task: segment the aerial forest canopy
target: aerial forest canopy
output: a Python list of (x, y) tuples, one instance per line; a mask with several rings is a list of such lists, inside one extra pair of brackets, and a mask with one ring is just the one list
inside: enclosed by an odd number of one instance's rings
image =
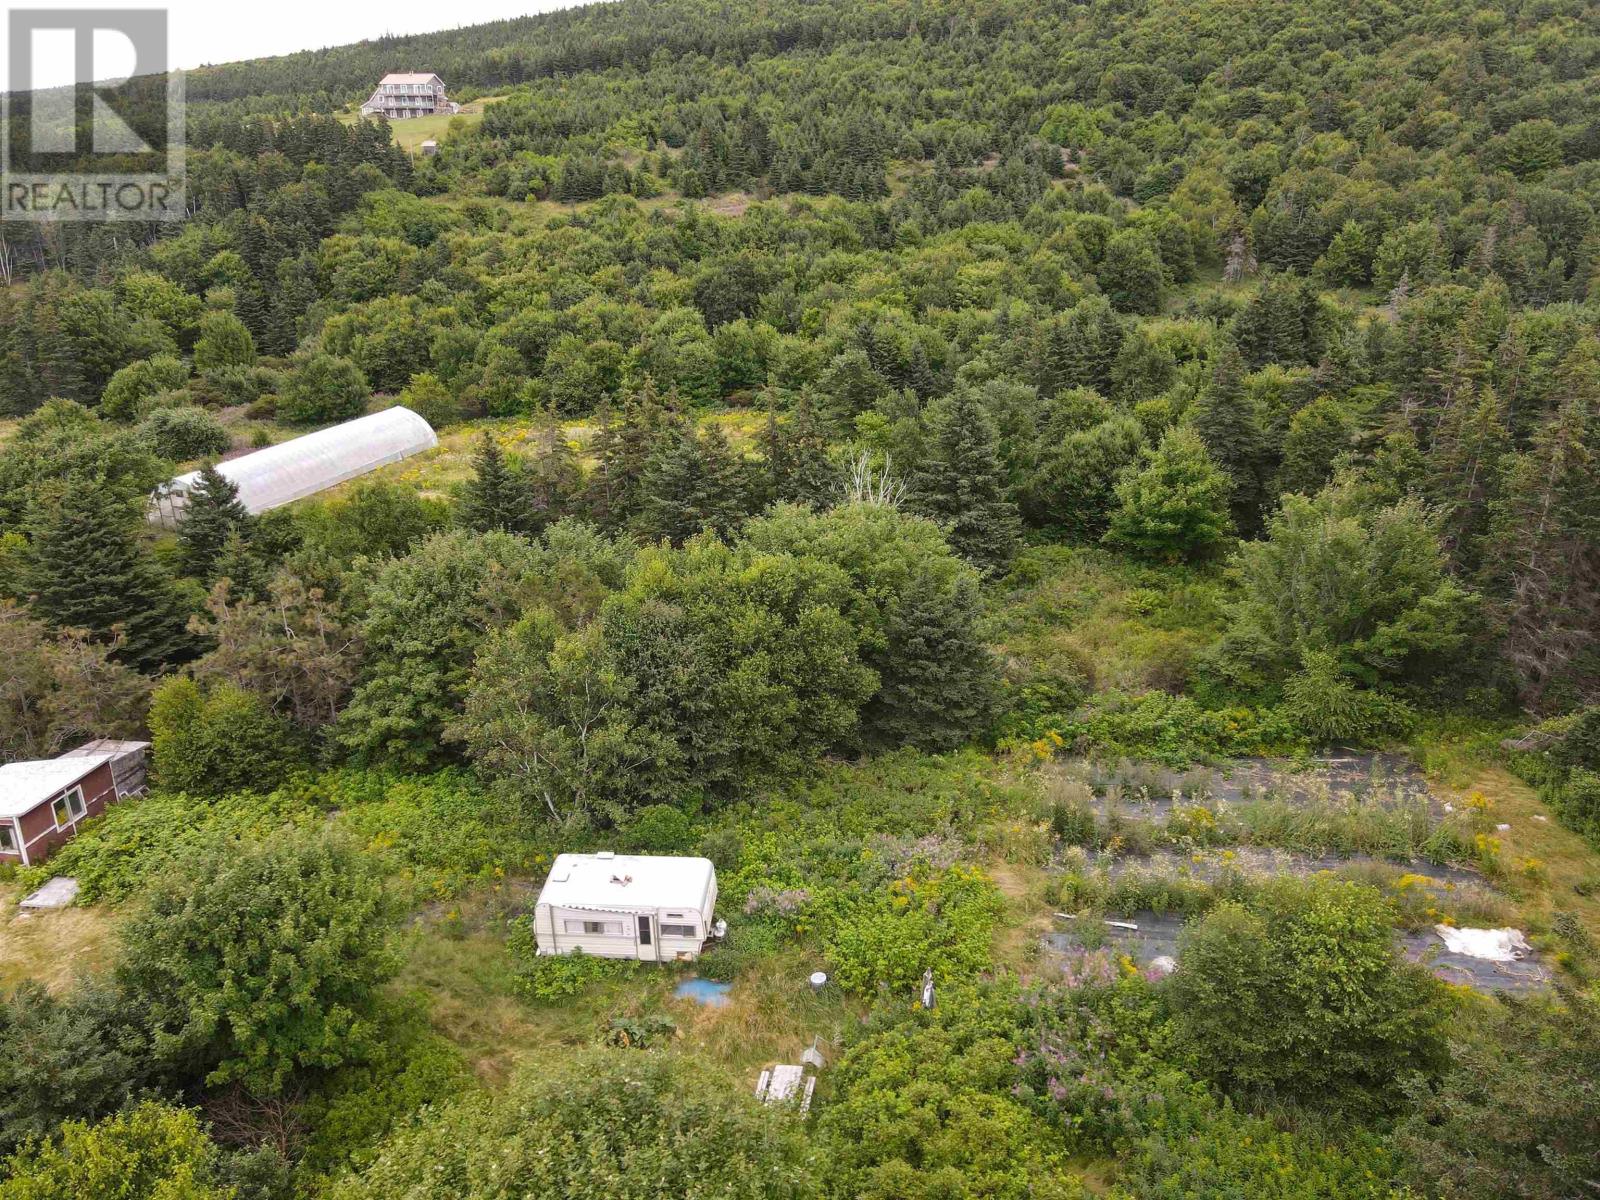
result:
[[(0, 1003), (0, 1045), (49, 1051), (0, 1068), (0, 1197), (75, 1195), (144, 1172), (198, 1196), (784, 1195), (841, 1197), (1584, 1196), (1600, 1172), (1594, 1077), (1600, 949), (1600, 9), (1591, 3), (1141, 0), (624, 0), (189, 72), (187, 220), (171, 224), (0, 224), (0, 758), (49, 758), (94, 737), (151, 737), (154, 790), (92, 823), (19, 885), (70, 873), (108, 928), (96, 978), (63, 989), (23, 983)], [(735, 986), (727, 1016), (684, 1015), (669, 978), (535, 956), (525, 910), (555, 852), (602, 848), (711, 857), (732, 931), (703, 972)], [(217, 462), (398, 403), (430, 422), (440, 447), (286, 507), (253, 513)], [(1455, 925), (1525, 928), (1548, 986), (1504, 1000), (1440, 984), (1415, 940)], [(750, 1071), (832, 1032), (831, 1061), (805, 1124), (747, 1104)], [(394, 71), (438, 73), (462, 113), (393, 124), (358, 113), (379, 78)], [(1153, 971), (1099, 925), (1135, 913), (1188, 920)], [(1359, 796), (1284, 782), (1367, 753)], [(176, 530), (144, 520), (154, 488), (196, 471)], [(1217, 778), (1247, 760), (1283, 775), (1224, 800)], [(1372, 799), (1416, 759), (1435, 789)], [(906, 1004), (930, 967), (942, 990), (932, 1013)], [(1063, 912), (1083, 934), (1061, 966)]]

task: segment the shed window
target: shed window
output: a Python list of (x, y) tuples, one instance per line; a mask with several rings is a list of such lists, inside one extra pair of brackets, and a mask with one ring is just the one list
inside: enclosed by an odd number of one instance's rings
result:
[(612, 935), (620, 936), (624, 930), (621, 922), (616, 922), (596, 920), (568, 920), (564, 921), (565, 931), (570, 934), (584, 934), (602, 936)]
[(692, 924), (675, 924), (663, 923), (659, 926), (662, 937), (672, 937), (693, 938), (697, 936), (697, 927)]
[(14, 826), (8, 822), (0, 824), (0, 852), (8, 852), (15, 853), (17, 849), (17, 840)]
[(52, 807), (56, 825), (59, 827), (67, 825), (73, 820), (82, 818), (87, 811), (81, 787), (74, 787), (55, 800)]

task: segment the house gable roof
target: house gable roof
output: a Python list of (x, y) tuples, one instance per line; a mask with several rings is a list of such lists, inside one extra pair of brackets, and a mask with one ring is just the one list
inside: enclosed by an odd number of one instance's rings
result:
[(94, 753), (54, 759), (13, 762), (0, 767), (0, 818), (15, 818), (31, 811), (85, 777), (115, 756), (107, 753)]
[(380, 86), (390, 84), (407, 85), (421, 84), (440, 79), (437, 75), (432, 73), (392, 73), (384, 76), (380, 82)]

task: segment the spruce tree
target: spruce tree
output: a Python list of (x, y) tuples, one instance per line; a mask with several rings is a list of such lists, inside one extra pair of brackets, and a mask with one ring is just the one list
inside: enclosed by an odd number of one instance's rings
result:
[(1232, 480), (1230, 505), (1233, 521), (1241, 531), (1250, 532), (1259, 528), (1264, 491), (1263, 481), (1266, 453), (1265, 437), (1258, 407), (1243, 384), (1247, 368), (1236, 344), (1226, 339), (1219, 349), (1210, 378), (1191, 411), (1190, 420), (1213, 460)]
[(953, 550), (986, 573), (998, 572), (1015, 553), (1019, 534), (1018, 510), (1008, 494), (998, 450), (998, 431), (973, 389), (963, 388), (928, 405), (925, 415), (927, 429), (926, 450), (911, 479), (912, 507), (941, 525)]
[(761, 479), (761, 499), (767, 503), (796, 503), (820, 507), (838, 496), (843, 481), (841, 470), (830, 454), (828, 434), (808, 396), (803, 393), (796, 401), (788, 420), (780, 422), (772, 412), (761, 438), (763, 456)]
[(34, 613), (54, 627), (86, 629), (98, 639), (111, 641), (118, 626), (126, 636), (115, 657), (147, 673), (191, 657), (196, 646), (187, 629), (188, 614), (173, 586), (139, 538), (141, 518), (128, 497), (107, 484), (102, 475), (71, 475), (65, 480), (56, 503), (40, 505), (36, 511), (25, 579)]
[(742, 465), (729, 446), (720, 427), (714, 424), (698, 435), (691, 421), (680, 419), (660, 439), (643, 472), (639, 513), (633, 524), (636, 531), (647, 540), (667, 539), (677, 545), (708, 528), (725, 536), (741, 524), (747, 512)]
[(207, 463), (202, 467), (196, 486), (191, 489), (178, 533), (179, 562), (182, 573), (208, 584), (215, 578), (215, 565), (231, 534), (247, 535), (251, 522), (249, 514), (240, 500), (237, 486), (219, 472), (213, 464)]
[(524, 534), (535, 532), (538, 526), (531, 490), (520, 472), (508, 461), (492, 435), (485, 430), (473, 460), (474, 476), (464, 484), (456, 514), (458, 525), (480, 533), (496, 531)]
[(531, 456), (525, 464), (523, 472), (531, 500), (534, 516), (539, 530), (559, 520), (570, 512), (583, 483), (582, 470), (571, 447), (567, 444), (561, 424), (553, 418), (547, 418), (542, 424)]

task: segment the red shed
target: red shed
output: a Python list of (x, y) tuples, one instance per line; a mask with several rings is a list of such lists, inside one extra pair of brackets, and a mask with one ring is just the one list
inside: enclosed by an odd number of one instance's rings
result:
[(70, 838), (84, 820), (100, 814), (113, 801), (145, 789), (145, 751), (149, 743), (112, 741), (101, 739), (53, 759), (16, 762), (0, 766), (0, 861), (29, 865), (45, 859), (55, 847)]

